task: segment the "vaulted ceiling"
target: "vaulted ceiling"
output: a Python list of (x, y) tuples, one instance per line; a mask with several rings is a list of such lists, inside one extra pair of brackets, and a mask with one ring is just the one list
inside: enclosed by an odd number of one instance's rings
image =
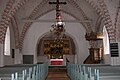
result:
[[(101, 25), (105, 25), (107, 29), (111, 40), (114, 40), (115, 38), (115, 34), (113, 33), (115, 30), (115, 26), (117, 19), (119, 7), (119, 0), (61, 0), (59, 1), (64, 1), (68, 3), (65, 5), (61, 5), (62, 11), (63, 12), (73, 17), (79, 22), (81, 23), (86, 30), (86, 32), (90, 32), (92, 31), (96, 32), (100, 32), (100, 30), (103, 26)], [(10, 22), (12, 22), (12, 26), (14, 30), (16, 42), (17, 46), (22, 46), (23, 41), (26, 33), (32, 23), (33, 22), (22, 22), (23, 19), (31, 20), (35, 20), (48, 13), (51, 11), (55, 10), (55, 5), (51, 5), (50, 6), (49, 1), (57, 1), (55, 0), (0, 0), (0, 30), (0, 43), (4, 43), (4, 37), (6, 29), (10, 24)], [(91, 22), (86, 22), (86, 21), (90, 21)]]

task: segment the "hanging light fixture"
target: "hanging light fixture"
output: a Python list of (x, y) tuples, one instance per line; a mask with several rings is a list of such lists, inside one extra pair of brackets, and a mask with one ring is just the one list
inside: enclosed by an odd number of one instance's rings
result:
[(51, 25), (51, 27), (50, 31), (55, 35), (56, 35), (55, 40), (59, 41), (60, 40), (63, 38), (64, 38), (65, 34), (64, 35), (65, 29), (65, 24), (62, 20), (61, 13), (61, 9), (59, 4), (66, 4), (66, 2), (59, 2), (59, 0), (56, 0), (56, 2), (49, 2), (49, 4), (56, 4), (56, 22), (55, 23)]

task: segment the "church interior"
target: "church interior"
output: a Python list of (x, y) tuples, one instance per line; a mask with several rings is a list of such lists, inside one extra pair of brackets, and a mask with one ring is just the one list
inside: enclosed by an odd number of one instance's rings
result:
[[(22, 78), (21, 80), (89, 80), (119, 80), (120, 76), (120, 0), (0, 0), (0, 80), (18, 80), (18, 75), (24, 74), (24, 79)], [(51, 73), (56, 76), (62, 79), (55, 78), (51, 78)], [(61, 76), (54, 72), (64, 73)], [(26, 78), (29, 73), (33, 77)], [(6, 76), (2, 74), (9, 74), (10, 77)], [(85, 74), (89, 75), (87, 78)], [(112, 75), (112, 78), (109, 77)], [(15, 73), (16, 71), (19, 73)], [(14, 72), (15, 74), (11, 74)], [(24, 72), (19, 72), (22, 71)], [(107, 74), (107, 79), (106, 77)]]

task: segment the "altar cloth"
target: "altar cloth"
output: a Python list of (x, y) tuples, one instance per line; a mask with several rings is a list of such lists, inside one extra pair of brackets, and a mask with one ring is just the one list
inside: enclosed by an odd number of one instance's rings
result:
[(50, 64), (53, 65), (63, 65), (63, 59), (50, 59)]

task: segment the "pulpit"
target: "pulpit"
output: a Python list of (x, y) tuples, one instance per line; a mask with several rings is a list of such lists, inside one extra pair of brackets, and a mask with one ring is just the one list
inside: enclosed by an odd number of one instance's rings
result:
[(101, 48), (91, 48), (89, 49), (92, 60), (94, 63), (100, 63), (100, 62), (103, 58), (103, 49)]

